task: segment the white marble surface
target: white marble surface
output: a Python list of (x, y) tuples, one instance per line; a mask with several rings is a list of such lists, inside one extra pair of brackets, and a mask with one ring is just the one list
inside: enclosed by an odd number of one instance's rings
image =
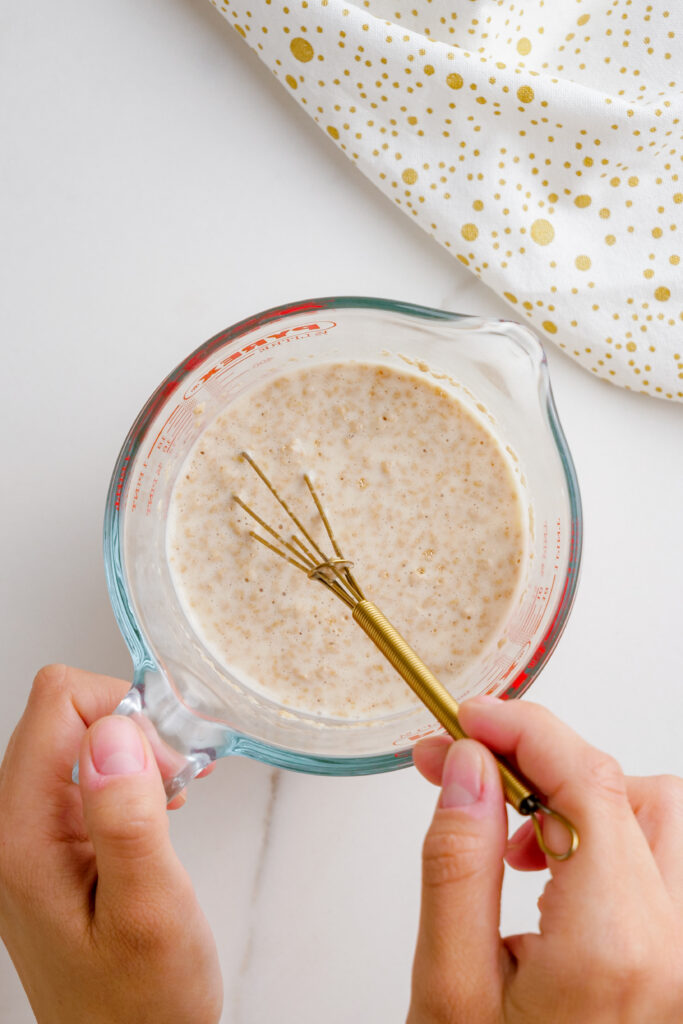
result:
[[(109, 608), (101, 557), (101, 521), (107, 483), (120, 443), (149, 392), (186, 353), (225, 325), (284, 301), (331, 294), (366, 294), (470, 312), (510, 315), (502, 304), (363, 179), (286, 94), (205, 0), (118, 0), (113, 5), (65, 0), (58, 4), (5, 5), (0, 15), (1, 253), (3, 468), (1, 610), (4, 667), (0, 689), (0, 747), (4, 748), (39, 665), (57, 660), (128, 678), (130, 662)], [(436, 794), (411, 770), (381, 777), (335, 780), (297, 776), (236, 759), (191, 789), (188, 807), (173, 817), (172, 834), (217, 935), (226, 986), (225, 1024), (349, 1024), (393, 1024), (405, 1015), (419, 896), (419, 853)], [(583, 572), (574, 612), (557, 652), (530, 694), (619, 758), (631, 773), (683, 772), (682, 598), (683, 410), (602, 384), (553, 350), (549, 356), (556, 399), (581, 482), (586, 524)], [(541, 875), (507, 877), (502, 921), (509, 932), (534, 926)], [(33, 1019), (7, 955), (0, 950), (0, 1021), (23, 1024)]]

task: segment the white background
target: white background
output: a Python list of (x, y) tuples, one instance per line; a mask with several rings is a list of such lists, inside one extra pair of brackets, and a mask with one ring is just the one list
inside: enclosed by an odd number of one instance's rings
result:
[[(376, 191), (300, 110), (206, 0), (118, 0), (110, 4), (62, 0), (57, 4), (0, 4), (1, 322), (3, 443), (1, 608), (3, 667), (0, 683), (0, 749), (22, 712), (34, 673), (43, 663), (60, 660), (127, 679), (131, 665), (109, 607), (102, 566), (101, 523), (108, 478), (127, 428), (154, 387), (190, 350), (225, 326), (267, 307), (293, 300), (336, 294), (375, 295), (467, 312), (508, 316), (510, 310)], [(283, 773), (238, 759), (221, 763), (212, 778), (191, 787), (189, 804), (173, 818), (173, 837), (217, 936), (226, 987), (225, 1023), (346, 1024), (393, 1024), (405, 1015), (418, 908), (420, 847), (436, 794), (413, 770), (363, 779), (330, 780)], [(683, 409), (616, 389), (594, 378), (548, 346), (555, 397), (581, 483), (586, 527), (583, 568), (575, 610), (554, 656), (530, 694), (621, 761), (630, 773), (683, 772), (682, 595)], [(502, 921), (506, 932), (533, 927), (543, 876), (507, 877)], [(21, 1024), (34, 1020), (6, 953), (0, 948), (0, 1021)]]

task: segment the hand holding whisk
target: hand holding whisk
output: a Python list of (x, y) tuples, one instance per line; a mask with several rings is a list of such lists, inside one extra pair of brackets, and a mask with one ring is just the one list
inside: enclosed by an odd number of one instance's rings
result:
[[(241, 452), (242, 457), (256, 473), (280, 505), (299, 532), (288, 539), (265, 522), (253, 509), (237, 496), (233, 496), (236, 503), (271, 537), (272, 541), (252, 530), (249, 535), (314, 580), (323, 584), (352, 610), (352, 617), (451, 736), (457, 740), (467, 736), (459, 723), (458, 704), (378, 608), (366, 598), (352, 571), (353, 563), (345, 558), (340, 549), (323, 506), (308, 474), (304, 474), (304, 479), (335, 554), (329, 556), (323, 551), (256, 462), (247, 452)], [(506, 799), (520, 814), (532, 817), (539, 847), (548, 856), (557, 860), (567, 860), (579, 846), (577, 829), (563, 815), (547, 806), (513, 767), (501, 756), (495, 754)], [(544, 841), (540, 820), (543, 815), (552, 817), (563, 825), (570, 837), (566, 850), (558, 851), (549, 848)]]

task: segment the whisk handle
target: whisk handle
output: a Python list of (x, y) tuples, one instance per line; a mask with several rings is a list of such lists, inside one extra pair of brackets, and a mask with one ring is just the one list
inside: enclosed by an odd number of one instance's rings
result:
[[(352, 609), (354, 619), (451, 736), (458, 740), (467, 736), (460, 723), (458, 717), (459, 705), (433, 674), (376, 605), (363, 599)], [(514, 774), (512, 767), (501, 757), (494, 754), (498, 763), (506, 799), (522, 814), (531, 814), (537, 807), (535, 794)]]
[[(438, 680), (378, 608), (370, 601), (363, 599), (352, 609), (354, 619), (450, 735), (457, 739), (465, 738), (466, 734), (459, 722), (457, 702)], [(540, 850), (555, 860), (562, 861), (572, 856), (579, 844), (579, 836), (573, 824), (560, 813), (547, 807), (539, 797), (504, 758), (494, 753), (498, 766), (506, 799), (521, 814), (531, 816)], [(564, 827), (569, 837), (568, 845), (562, 851), (551, 848), (546, 844), (540, 821), (541, 816), (551, 817)]]

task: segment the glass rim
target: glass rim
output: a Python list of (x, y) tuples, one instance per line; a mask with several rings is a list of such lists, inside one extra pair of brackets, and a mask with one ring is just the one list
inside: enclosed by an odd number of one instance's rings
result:
[[(568, 562), (561, 595), (552, 620), (527, 661), (500, 695), (503, 700), (521, 697), (532, 684), (553, 653), (566, 626), (575, 598), (579, 579), (583, 534), (582, 506), (576, 471), (555, 405), (545, 353), (541, 342), (526, 325), (500, 318), (452, 312), (401, 301), (359, 296), (332, 296), (304, 300), (273, 307), (237, 322), (214, 335), (191, 352), (166, 376), (146, 401), (130, 428), (117, 457), (107, 493), (104, 516), (103, 547), (106, 581), (115, 618), (132, 657), (135, 684), (149, 671), (160, 671), (157, 662), (133, 612), (125, 577), (121, 547), (120, 515), (129, 480), (128, 469), (134, 460), (144, 436), (164, 402), (174, 393), (186, 376), (217, 349), (251, 331), (293, 314), (352, 308), (397, 313), (425, 320), (453, 322), (469, 320), (492, 325), (512, 325), (522, 328), (537, 347), (539, 357), (539, 384), (543, 409), (560, 459), (566, 482), (571, 523)], [(411, 762), (410, 749), (360, 757), (343, 755), (318, 757), (266, 742), (234, 730), (235, 741), (231, 752), (245, 754), (272, 765), (320, 774), (352, 775), (394, 770)]]

